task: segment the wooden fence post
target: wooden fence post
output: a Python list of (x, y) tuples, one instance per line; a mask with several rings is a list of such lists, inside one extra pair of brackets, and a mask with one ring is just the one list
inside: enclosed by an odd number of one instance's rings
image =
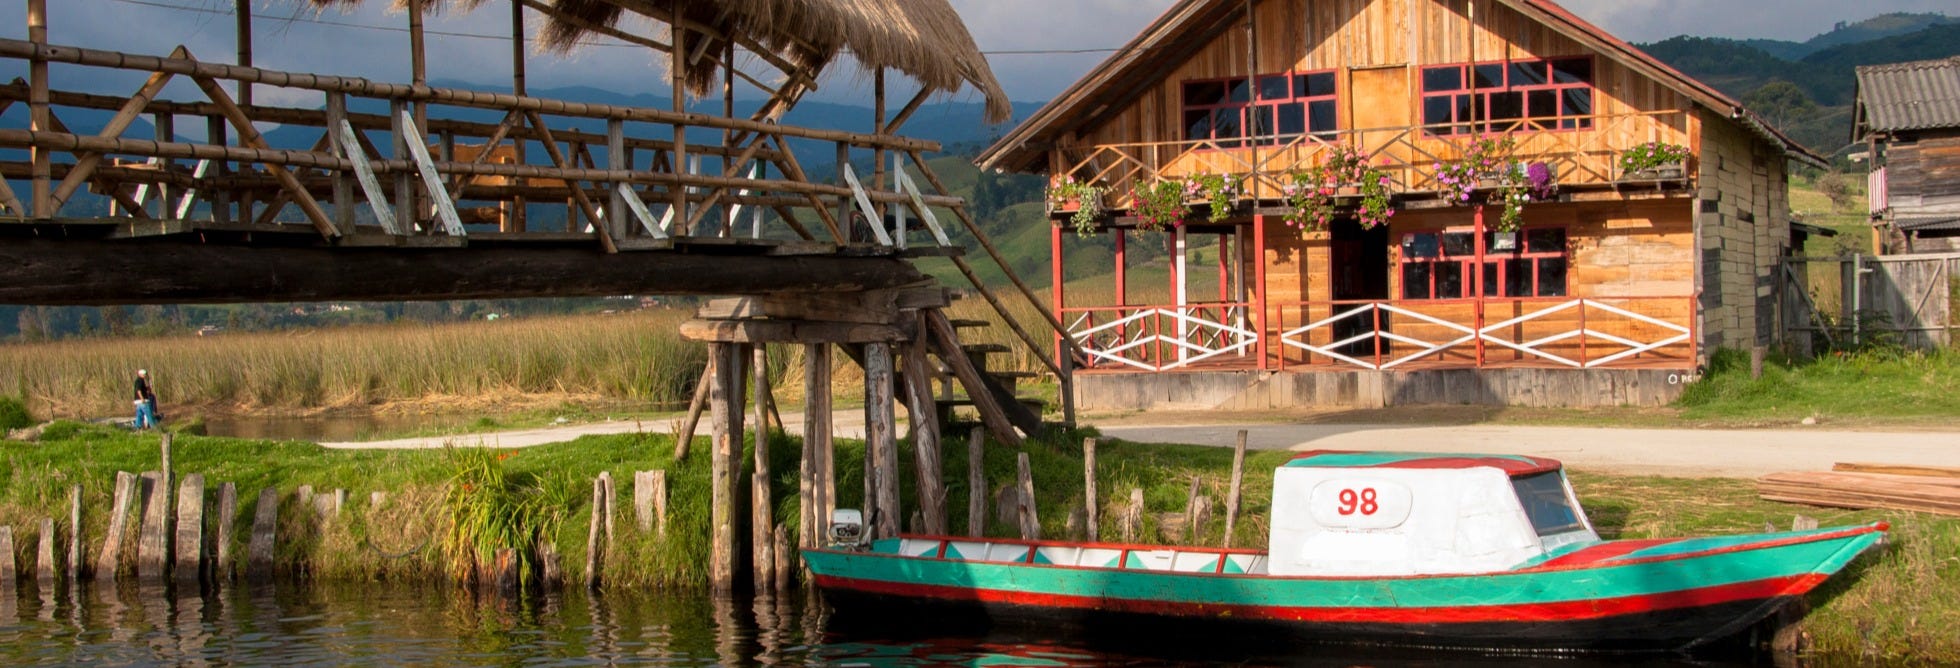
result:
[(1228, 493), (1225, 521), (1225, 534), (1222, 546), (1229, 548), (1233, 546), (1236, 523), (1240, 507), (1244, 460), (1246, 451), (1248, 434), (1247, 430), (1239, 430), (1236, 436), (1230, 486)]
[(1133, 543), (1139, 540), (1138, 536), (1141, 532), (1144, 503), (1143, 491), (1139, 488), (1133, 488), (1122, 522), (1123, 541), (1127, 543)]
[(97, 557), (94, 568), (94, 578), (100, 583), (111, 583), (118, 577), (122, 562), (123, 547), (127, 528), (127, 519), (130, 513), (132, 503), (138, 492), (138, 478), (131, 473), (121, 471), (117, 473), (110, 514), (102, 548)]
[(1085, 438), (1083, 443), (1085, 488), (1085, 523), (1087, 540), (1091, 542), (1099, 542), (1099, 506), (1097, 486), (1097, 463), (1096, 454), (1098, 442), (1096, 438)]
[(868, 459), (873, 462), (871, 467), (874, 474), (873, 491), (876, 501), (872, 539), (890, 538), (898, 535), (903, 517), (898, 481), (899, 469), (896, 443), (893, 364), (890, 343), (870, 343), (865, 346), (866, 396)]
[(603, 478), (594, 480), (591, 498), (591, 508), (589, 520), (586, 560), (585, 586), (589, 589), (596, 589), (600, 581), (600, 570), (603, 564), (601, 535), (604, 529), (603, 518), (607, 501)]
[(968, 475), (969, 497), (968, 527), (967, 534), (972, 537), (985, 536), (986, 506), (987, 490), (984, 467), (984, 445), (985, 431), (984, 427), (975, 427), (970, 431), (968, 440), (969, 450)]
[(76, 485), (71, 488), (70, 507), (69, 537), (66, 562), (66, 578), (71, 587), (77, 586), (87, 564), (83, 555), (82, 506), (82, 486)]
[(767, 407), (771, 391), (768, 375), (766, 344), (756, 343), (750, 346), (754, 409), (750, 506), (752, 575), (755, 588), (759, 591), (765, 590), (773, 579), (774, 555), (772, 530), (774, 523), (773, 474), (770, 459), (770, 430)]
[(711, 561), (709, 565), (710, 583), (715, 592), (729, 592), (736, 586), (737, 559), (736, 532), (739, 504), (737, 486), (741, 473), (744, 380), (741, 367), (740, 346), (730, 343), (709, 343), (713, 367), (710, 405), (713, 448), (711, 466)]
[(802, 518), (799, 528), (799, 545), (804, 548), (816, 547), (825, 540), (825, 528), (829, 521), (835, 492), (830, 470), (830, 458), (832, 454), (832, 394), (831, 379), (832, 349), (830, 343), (814, 343), (805, 345), (805, 414), (803, 434), (803, 456), (801, 476), (799, 481)]
[(634, 476), (634, 510), (636, 523), (641, 533), (650, 533), (654, 527), (653, 507), (654, 503), (654, 478), (657, 472), (653, 471), (635, 471)]
[(237, 490), (235, 484), (231, 482), (221, 483), (219, 490), (218, 517), (214, 533), (215, 557), (213, 576), (214, 581), (223, 582), (231, 580), (234, 573), (234, 560), (233, 547), (237, 509)]
[(775, 548), (774, 553), (774, 578), (775, 590), (779, 595), (789, 593), (792, 582), (792, 573), (794, 561), (788, 557), (790, 553), (790, 543), (785, 525), (778, 524), (774, 528), (773, 535)]
[(943, 536), (947, 534), (943, 472), (937, 411), (933, 397), (923, 334), (926, 330), (922, 320), (918, 326), (922, 336), (918, 342), (904, 346), (903, 371), (908, 391), (907, 404), (915, 455), (916, 489), (924, 533)]
[(251, 534), (248, 547), (247, 568), (247, 577), (254, 583), (270, 582), (274, 578), (275, 560), (275, 543), (277, 531), (279, 495), (276, 487), (269, 486), (262, 489), (259, 495)]
[(1198, 505), (1201, 476), (1194, 475), (1187, 497), (1187, 511), (1186, 516), (1187, 542), (1195, 544), (1198, 533)]
[(167, 576), (169, 552), (168, 548), (170, 522), (168, 512), (170, 491), (162, 473), (153, 471), (143, 473), (143, 484), (144, 510), (138, 547), (137, 573), (139, 578), (146, 581), (159, 581)]
[(1018, 498), (1017, 516), (1019, 517), (1021, 538), (1025, 540), (1039, 540), (1040, 532), (1035, 497), (1035, 491), (1028, 454), (1023, 452), (1017, 456)]
[(180, 583), (196, 583), (200, 581), (202, 569), (203, 545), (204, 475), (194, 473), (184, 477), (177, 491), (177, 513), (174, 570), (175, 579)]
[(38, 542), (36, 575), (41, 594), (45, 598), (51, 598), (55, 589), (57, 570), (55, 544), (55, 525), (52, 518), (44, 518), (41, 522)]
[(17, 594), (16, 586), (17, 576), (13, 530), (11, 526), (0, 526), (0, 597), (4, 597), (4, 601), (12, 601)]

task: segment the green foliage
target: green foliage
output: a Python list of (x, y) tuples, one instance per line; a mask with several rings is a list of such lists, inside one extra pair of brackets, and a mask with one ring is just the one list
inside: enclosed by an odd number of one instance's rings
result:
[(1185, 201), (1186, 185), (1173, 181), (1162, 181), (1154, 183), (1134, 185), (1131, 194), (1131, 207), (1133, 214), (1139, 218), (1138, 229), (1143, 230), (1161, 230), (1182, 225), (1187, 212)]
[(8, 430), (25, 428), (37, 424), (21, 399), (12, 396), (0, 395), (0, 435)]
[(516, 452), (471, 448), (450, 448), (445, 451), (454, 473), (449, 478), (443, 503), (450, 524), (441, 551), (457, 582), (477, 582), (495, 566), (495, 552), (505, 548), (514, 548), (520, 572), (529, 572), (533, 565), (531, 556), (541, 537), (552, 534), (571, 503), (569, 484), (544, 484), (537, 474), (513, 475), (502, 464)]
[(1623, 176), (1631, 176), (1635, 173), (1668, 165), (1684, 165), (1691, 152), (1684, 146), (1665, 142), (1649, 141), (1626, 149), (1622, 152), (1620, 163)]
[(1065, 175), (1057, 175), (1050, 183), (1048, 194), (1049, 205), (1056, 211), (1074, 210), (1069, 220), (1079, 236), (1088, 236), (1094, 232), (1102, 212), (1104, 189), (1089, 183), (1076, 181)]

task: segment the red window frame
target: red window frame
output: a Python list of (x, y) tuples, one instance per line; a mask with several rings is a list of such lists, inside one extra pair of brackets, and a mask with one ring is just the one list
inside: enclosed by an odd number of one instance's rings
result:
[(1422, 120), (1427, 135), (1436, 136), (1510, 132), (1520, 130), (1543, 131), (1591, 130), (1597, 106), (1596, 81), (1596, 60), (1591, 56), (1521, 60), (1506, 60), (1431, 66), (1422, 68)]
[[(1245, 146), (1274, 146), (1286, 139), (1310, 134), (1328, 136), (1339, 130), (1339, 96), (1337, 71), (1331, 70), (1291, 71), (1243, 77), (1186, 80), (1180, 83), (1182, 135), (1186, 141), (1212, 141), (1222, 148), (1237, 148)], [(1215, 101), (1193, 101), (1194, 93), (1217, 85)], [(1230, 120), (1237, 134), (1221, 136), (1217, 130)], [(1297, 131), (1288, 131), (1289, 109), (1297, 114)], [(1317, 112), (1324, 112), (1324, 123), (1316, 123)], [(1201, 123), (1196, 114), (1205, 114)]]
[[(1483, 269), (1485, 298), (1521, 298), (1564, 297), (1570, 294), (1571, 257), (1569, 231), (1564, 227), (1547, 226), (1518, 229), (1513, 250), (1493, 250), (1495, 232), (1486, 232)], [(1403, 301), (1443, 301), (1475, 298), (1476, 261), (1474, 232), (1462, 229), (1444, 229), (1404, 233), (1398, 267), (1399, 287)], [(1456, 294), (1437, 294), (1444, 266), (1452, 266), (1457, 277)], [(1511, 280), (1520, 267), (1532, 274), (1518, 286), (1513, 286)], [(1412, 290), (1420, 274), (1422, 290)], [(1433, 239), (1428, 245), (1421, 241), (1425, 236)], [(1454, 236), (1458, 243), (1448, 243)]]

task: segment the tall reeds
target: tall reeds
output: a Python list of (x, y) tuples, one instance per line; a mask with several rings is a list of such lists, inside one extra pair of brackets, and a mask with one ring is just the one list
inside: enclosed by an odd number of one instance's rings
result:
[(438, 397), (480, 398), (486, 405), (516, 395), (576, 395), (671, 406), (684, 405), (706, 362), (705, 347), (682, 340), (675, 332), (688, 313), (676, 310), (657, 310), (608, 315), (548, 317), (440, 324), (409, 323), (289, 332), (245, 333), (200, 337), (94, 339), (0, 346), (0, 392), (23, 396), (36, 414), (59, 417), (126, 413), (135, 370), (148, 369), (165, 406), (207, 406), (245, 410), (303, 410), (354, 407)]

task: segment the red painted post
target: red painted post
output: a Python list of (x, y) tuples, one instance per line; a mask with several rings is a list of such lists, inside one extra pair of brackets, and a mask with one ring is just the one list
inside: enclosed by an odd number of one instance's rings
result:
[(1110, 231), (1115, 236), (1115, 265), (1114, 269), (1116, 306), (1127, 306), (1126, 242), (1127, 236), (1121, 229), (1114, 229)]
[[(1063, 232), (1060, 225), (1052, 225), (1051, 230), (1051, 268), (1052, 284), (1051, 288), (1054, 312), (1063, 325), (1067, 326), (1064, 297), (1063, 246)], [(1061, 338), (1068, 332), (1057, 331), (1055, 337), (1055, 361), (1058, 366), (1065, 364), (1066, 349)]]
[(1266, 215), (1257, 213), (1254, 217), (1255, 283), (1254, 298), (1258, 331), (1257, 342), (1258, 368), (1262, 371), (1269, 369), (1268, 351), (1267, 306), (1267, 274), (1265, 236)]
[(1230, 284), (1230, 275), (1228, 258), (1230, 246), (1229, 235), (1220, 233), (1218, 237), (1218, 260), (1219, 278), (1218, 287), (1219, 301), (1226, 304), (1231, 302), (1229, 290)]
[(1480, 205), (1474, 208), (1474, 233), (1475, 265), (1473, 273), (1474, 307), (1474, 325), (1476, 333), (1475, 346), (1477, 368), (1483, 368), (1486, 362), (1483, 332), (1485, 316), (1485, 292), (1483, 282), (1486, 246), (1484, 238), (1485, 226), (1485, 207)]

